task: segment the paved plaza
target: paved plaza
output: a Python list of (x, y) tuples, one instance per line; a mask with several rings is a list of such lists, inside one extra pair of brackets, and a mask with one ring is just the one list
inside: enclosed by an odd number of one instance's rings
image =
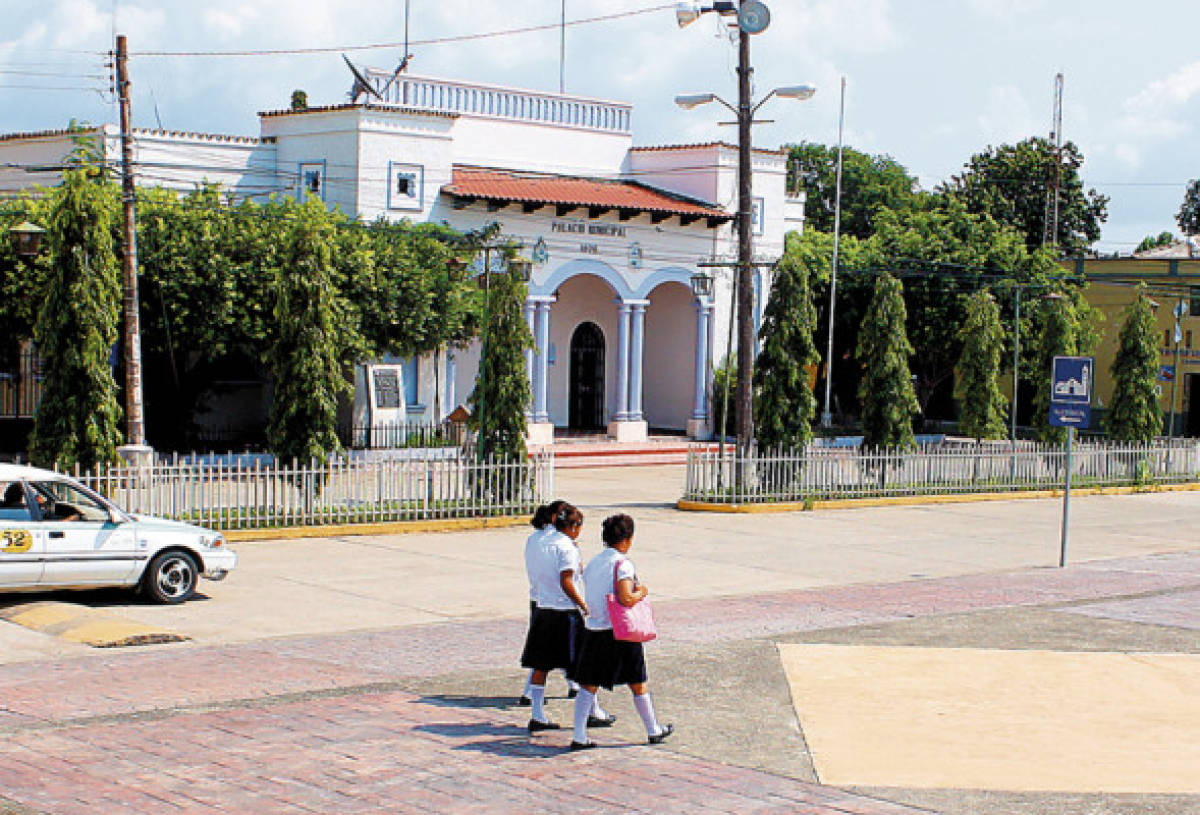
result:
[[(1040, 500), (739, 516), (682, 513), (670, 506), (682, 483), (682, 467), (579, 470), (559, 474), (559, 492), (585, 507), (584, 554), (596, 552), (598, 520), (620, 506), (640, 521), (632, 555), (652, 592), (662, 638), (646, 648), (659, 716), (678, 728), (666, 745), (650, 747), (626, 692), (601, 695), (618, 724), (592, 734), (602, 749), (569, 754), (570, 730), (527, 735), (528, 709), (514, 705), (523, 678), (517, 663), (526, 618), (521, 529), (240, 544), (241, 568), (224, 583), (201, 585), (205, 597), (173, 609), (142, 604), (119, 592), (8, 596), (1, 611), (37, 603), (70, 603), (177, 634), (184, 642), (101, 650), (0, 621), (0, 813), (709, 812), (1123, 815), (1200, 813), (1200, 706), (1196, 693), (1200, 644), (1200, 492), (1087, 497), (1073, 503), (1069, 566), (1057, 569), (1060, 502)], [(551, 716), (568, 725), (572, 711), (560, 675), (549, 682)]]

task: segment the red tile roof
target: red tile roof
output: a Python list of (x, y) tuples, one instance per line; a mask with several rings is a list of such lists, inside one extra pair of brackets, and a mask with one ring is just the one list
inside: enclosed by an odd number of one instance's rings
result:
[(732, 220), (731, 214), (707, 204), (652, 188), (636, 182), (508, 171), (495, 169), (455, 166), (453, 170), (453, 182), (441, 189), (446, 194), (460, 198), (593, 207), (708, 218), (723, 221)]

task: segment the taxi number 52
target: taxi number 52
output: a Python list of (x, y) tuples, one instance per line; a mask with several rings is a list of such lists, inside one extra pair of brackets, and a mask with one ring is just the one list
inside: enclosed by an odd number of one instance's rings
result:
[(33, 538), (29, 531), (21, 529), (0, 529), (0, 553), (22, 553), (27, 552), (32, 548)]

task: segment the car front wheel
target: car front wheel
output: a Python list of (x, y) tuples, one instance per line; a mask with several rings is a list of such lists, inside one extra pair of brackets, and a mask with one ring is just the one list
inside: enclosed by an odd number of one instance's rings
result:
[(195, 559), (184, 551), (169, 551), (157, 555), (151, 562), (144, 578), (143, 588), (155, 602), (169, 604), (181, 603), (186, 600), (193, 594), (198, 578), (198, 569)]

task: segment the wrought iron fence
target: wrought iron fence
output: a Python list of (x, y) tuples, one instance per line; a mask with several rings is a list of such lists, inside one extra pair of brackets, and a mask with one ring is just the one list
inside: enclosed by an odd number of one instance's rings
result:
[[(1055, 488), (1064, 484), (1066, 455), (1064, 447), (1022, 442), (985, 443), (979, 444), (930, 445), (912, 450), (871, 450), (811, 446), (803, 450), (757, 451), (748, 457), (696, 448), (689, 451), (684, 499), (720, 503), (778, 503), (849, 498), (1009, 492)], [(1146, 445), (1088, 442), (1074, 444), (1071, 463), (1073, 485), (1083, 487), (1192, 482), (1200, 478), (1200, 445), (1191, 439), (1157, 441)]]
[(40, 357), (27, 342), (20, 352), (16, 361), (17, 367), (15, 371), (0, 371), (0, 418), (29, 418), (33, 416), (40, 401), (43, 387), (42, 365)]
[(137, 467), (121, 466), (74, 474), (77, 478), (127, 511), (195, 523), (223, 530), (411, 520), (483, 517), (531, 513), (553, 493), (554, 465), (552, 453), (539, 453), (522, 461), (474, 460), (448, 450), (442, 456), (375, 459), (348, 459), (323, 465), (277, 464), (256, 456), (187, 458)]
[(346, 448), (355, 450), (445, 447), (461, 447), (467, 442), (468, 434), (465, 424), (452, 422), (432, 423), (407, 422), (390, 425), (344, 425), (339, 428), (339, 439)]

